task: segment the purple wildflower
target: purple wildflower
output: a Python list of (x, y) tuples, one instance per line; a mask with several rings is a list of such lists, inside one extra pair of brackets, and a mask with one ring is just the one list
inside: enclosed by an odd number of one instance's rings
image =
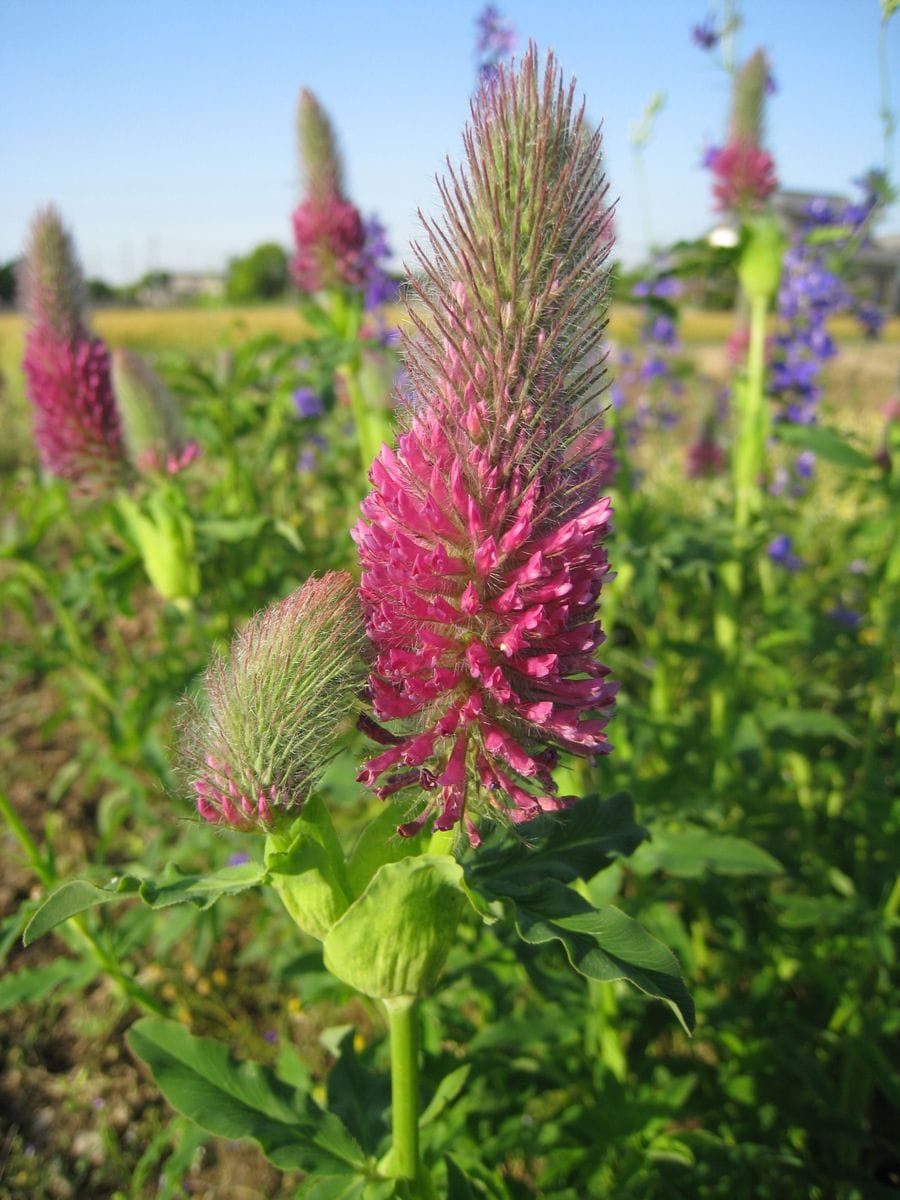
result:
[(855, 306), (854, 315), (861, 326), (866, 337), (871, 340), (877, 339), (883, 327), (886, 318), (884, 312), (872, 302), (864, 301)]
[(721, 31), (717, 28), (714, 15), (709, 13), (703, 21), (693, 26), (691, 30), (691, 38), (695, 45), (704, 50), (711, 50), (717, 46), (721, 38)]
[(308, 419), (319, 417), (323, 414), (322, 402), (318, 393), (308, 386), (301, 386), (295, 390), (293, 398), (295, 406), (300, 417)]
[(312, 474), (316, 468), (320, 452), (327, 447), (327, 441), (321, 434), (315, 434), (307, 438), (299, 453), (296, 468), (299, 475)]
[(862, 623), (862, 615), (855, 610), (841, 603), (837, 603), (831, 609), (826, 612), (826, 616), (835, 623), (851, 631), (856, 631)]
[(793, 553), (793, 541), (789, 535), (781, 534), (771, 540), (767, 547), (768, 557), (775, 563), (792, 571), (800, 570), (804, 565), (803, 560)]
[(385, 227), (378, 218), (373, 216), (364, 223), (365, 240), (362, 255), (362, 282), (364, 294), (364, 306), (367, 311), (371, 311), (395, 300), (397, 293), (396, 285), (387, 272), (386, 265), (392, 255), (387, 240)]
[(498, 8), (492, 4), (487, 4), (476, 19), (477, 36), (476, 41), (476, 54), (478, 58), (479, 80), (489, 81), (497, 76), (500, 63), (511, 55), (515, 47), (516, 37), (514, 27), (510, 22), (504, 21)]

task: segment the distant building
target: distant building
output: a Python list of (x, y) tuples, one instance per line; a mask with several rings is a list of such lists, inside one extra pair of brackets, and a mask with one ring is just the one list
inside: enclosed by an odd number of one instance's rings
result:
[(212, 272), (159, 272), (156, 277), (144, 284), (137, 293), (137, 299), (140, 304), (149, 307), (164, 307), (193, 302), (199, 299), (220, 299), (225, 293), (225, 278), (223, 274)]

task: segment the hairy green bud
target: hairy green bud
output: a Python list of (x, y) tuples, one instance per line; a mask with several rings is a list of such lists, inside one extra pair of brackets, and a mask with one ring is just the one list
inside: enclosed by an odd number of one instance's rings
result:
[(254, 617), (234, 639), (229, 660), (217, 655), (204, 678), (205, 708), (196, 708), (184, 737), (185, 754), (191, 766), (198, 813), (207, 820), (236, 828), (272, 830), (284, 815), (294, 819), (316, 785), (335, 750), (338, 736), (355, 706), (367, 670), (362, 651), (367, 644), (355, 584), (347, 572), (333, 572), (320, 579), (311, 578), (299, 589)]

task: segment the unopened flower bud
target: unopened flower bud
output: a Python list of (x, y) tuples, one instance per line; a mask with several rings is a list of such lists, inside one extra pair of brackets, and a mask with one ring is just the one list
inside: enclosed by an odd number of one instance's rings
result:
[(237, 828), (271, 830), (283, 815), (295, 817), (315, 787), (336, 748), (337, 737), (354, 707), (366, 673), (363, 651), (366, 641), (355, 584), (347, 573), (337, 572), (308, 580), (303, 586), (257, 615), (234, 638), (230, 658), (216, 657), (204, 678), (205, 705), (187, 725), (184, 741), (198, 813), (207, 820)]
[(112, 382), (119, 409), (125, 446), (132, 465), (141, 472), (175, 474), (197, 457), (198, 446), (184, 438), (177, 403), (157, 374), (143, 358), (126, 349), (116, 349), (112, 355)]

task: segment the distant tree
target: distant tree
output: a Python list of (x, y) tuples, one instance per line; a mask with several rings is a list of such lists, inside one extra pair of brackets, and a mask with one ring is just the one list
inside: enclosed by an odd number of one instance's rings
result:
[(114, 301), (119, 298), (118, 290), (104, 280), (97, 278), (89, 278), (86, 283), (89, 299), (95, 303), (106, 303)]
[(150, 270), (143, 275), (138, 281), (136, 285), (137, 290), (148, 287), (160, 287), (165, 288), (169, 286), (172, 278), (171, 272), (163, 270)]
[(238, 303), (277, 298), (285, 292), (287, 284), (287, 255), (282, 247), (274, 243), (265, 243), (258, 246), (246, 256), (232, 259), (229, 263), (226, 280), (226, 298), (233, 303)]
[(0, 304), (14, 304), (16, 293), (16, 286), (17, 260), (11, 260), (0, 265)]

